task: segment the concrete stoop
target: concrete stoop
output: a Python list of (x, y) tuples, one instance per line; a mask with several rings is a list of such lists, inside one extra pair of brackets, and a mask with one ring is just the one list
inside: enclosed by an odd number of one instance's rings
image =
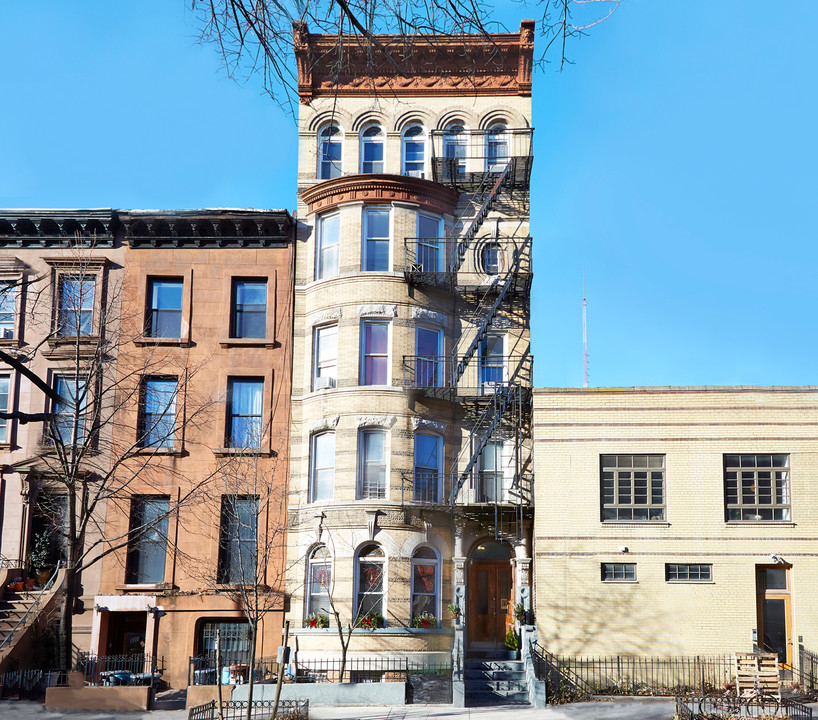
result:
[(465, 661), (464, 668), (465, 690), (465, 706), (480, 706), (502, 704), (510, 704), (529, 705), (529, 693), (523, 661), (514, 660), (503, 660), (471, 659)]

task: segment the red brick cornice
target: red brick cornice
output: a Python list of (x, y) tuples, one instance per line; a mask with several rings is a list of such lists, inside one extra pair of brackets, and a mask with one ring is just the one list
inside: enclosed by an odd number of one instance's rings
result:
[(342, 204), (352, 202), (379, 203), (400, 201), (418, 204), (425, 209), (441, 214), (453, 214), (458, 196), (457, 192), (440, 184), (424, 179), (396, 175), (378, 174), (345, 176), (322, 182), (302, 192), (302, 198), (309, 207), (309, 213), (323, 212), (332, 209)]
[(389, 57), (357, 36), (344, 36), (340, 41), (337, 35), (310, 34), (304, 21), (294, 23), (294, 47), (298, 70), (298, 89), (301, 102), (309, 104), (316, 97), (355, 97), (396, 96), (511, 95), (530, 96), (535, 24), (533, 20), (523, 20), (518, 33), (496, 33), (487, 37), (480, 35), (377, 35), (378, 41), (389, 51)]

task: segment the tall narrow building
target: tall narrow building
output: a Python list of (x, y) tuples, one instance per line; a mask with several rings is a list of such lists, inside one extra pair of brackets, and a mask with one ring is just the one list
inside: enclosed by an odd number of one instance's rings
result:
[(289, 557), (291, 609), (300, 659), (342, 653), (335, 622), (353, 627), (349, 656), (385, 655), (448, 662), (453, 651), (471, 653), (501, 651), (517, 605), (530, 608), (531, 511), (530, 434), (532, 363), (529, 343), (531, 252), (529, 229), (529, 182), (532, 162), (531, 75), (534, 23), (524, 20), (518, 33), (426, 39), (420, 36), (408, 47), (396, 37), (378, 36), (393, 57), (333, 36), (311, 35), (304, 25), (295, 27), (300, 93), (297, 251), (295, 279)]

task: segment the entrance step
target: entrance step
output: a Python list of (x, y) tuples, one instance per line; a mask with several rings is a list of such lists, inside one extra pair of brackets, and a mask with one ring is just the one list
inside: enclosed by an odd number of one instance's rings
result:
[(528, 688), (522, 661), (514, 660), (466, 659), (464, 666), (465, 698), (467, 706), (503, 704), (529, 704)]

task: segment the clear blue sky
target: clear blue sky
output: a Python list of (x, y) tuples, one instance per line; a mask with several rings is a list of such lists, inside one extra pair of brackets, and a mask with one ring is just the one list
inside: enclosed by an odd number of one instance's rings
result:
[[(535, 249), (532, 336), (538, 386), (570, 386), (582, 383), (581, 296), (583, 266), (586, 274), (591, 385), (816, 384), (818, 284), (818, 139), (818, 1), (794, 0), (783, 8), (756, 0), (697, 1), (625, 0), (616, 15), (569, 51), (576, 64), (557, 74), (552, 67), (535, 75), (536, 156), (532, 190)], [(294, 208), (296, 136), (293, 121), (264, 96), (252, 77), (241, 87), (224, 77), (213, 47), (199, 46), (185, 0), (122, 2), (44, 0), (0, 3), (0, 207), (80, 207), (179, 208), (224, 206)], [(503, 17), (515, 18), (517, 4), (502, 2)]]

